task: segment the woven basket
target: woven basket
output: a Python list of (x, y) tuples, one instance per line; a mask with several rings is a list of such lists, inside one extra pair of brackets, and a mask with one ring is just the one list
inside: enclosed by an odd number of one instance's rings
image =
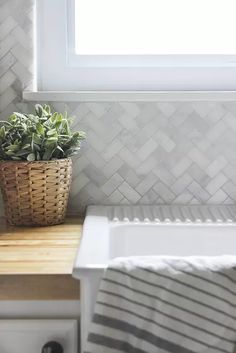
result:
[(5, 206), (5, 215), (8, 222), (13, 225), (36, 225), (40, 226), (53, 225), (63, 223), (65, 216), (67, 205), (72, 173), (72, 162), (70, 158), (63, 159), (48, 161), (36, 161), (32, 162), (16, 161), (0, 161), (0, 185)]

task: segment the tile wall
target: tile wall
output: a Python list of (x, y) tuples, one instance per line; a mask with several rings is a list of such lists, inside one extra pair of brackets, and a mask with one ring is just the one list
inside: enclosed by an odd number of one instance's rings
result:
[[(147, 103), (143, 102), (81, 103), (53, 102), (53, 107), (57, 110), (68, 110), (75, 118), (75, 127), (86, 131), (88, 137), (79, 156), (74, 159), (74, 171), (68, 212), (82, 214), (87, 204), (194, 204), (198, 203), (211, 204), (233, 204), (236, 200), (236, 102), (159, 102)], [(2, 120), (16, 110), (29, 111), (33, 110), (33, 103), (22, 102), (22, 89), (31, 89), (33, 77), (33, 0), (0, 0), (0, 112)]]

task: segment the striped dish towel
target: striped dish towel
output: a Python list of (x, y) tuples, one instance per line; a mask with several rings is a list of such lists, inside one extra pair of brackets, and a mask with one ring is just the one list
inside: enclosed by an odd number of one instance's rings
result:
[(136, 353), (191, 353), (195, 352), (210, 353), (233, 353), (235, 348), (236, 332), (236, 257), (226, 256), (218, 257), (188, 257), (184, 258), (166, 257), (137, 257), (116, 259), (108, 267), (101, 282), (85, 353), (119, 353), (123, 352)]

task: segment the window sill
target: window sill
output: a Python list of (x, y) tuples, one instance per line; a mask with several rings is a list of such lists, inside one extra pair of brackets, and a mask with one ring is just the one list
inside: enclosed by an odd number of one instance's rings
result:
[(236, 101), (236, 91), (23, 91), (23, 99), (26, 101), (42, 101), (59, 102), (63, 101), (68, 102), (99, 102), (132, 101), (137, 101), (152, 102), (159, 101), (163, 102), (168, 101)]

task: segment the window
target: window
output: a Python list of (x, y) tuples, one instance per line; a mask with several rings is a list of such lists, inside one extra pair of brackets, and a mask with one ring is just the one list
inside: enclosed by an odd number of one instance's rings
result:
[(37, 8), (38, 58), (38, 89), (43, 90), (236, 90), (236, 22), (234, 18), (236, 7), (235, 0), (38, 0)]
[(234, 0), (227, 1), (223, 0), (75, 0), (74, 12), (75, 26), (75, 51), (77, 55), (167, 55), (190, 54), (236, 54), (236, 47), (235, 32), (236, 28), (235, 17), (236, 4)]

